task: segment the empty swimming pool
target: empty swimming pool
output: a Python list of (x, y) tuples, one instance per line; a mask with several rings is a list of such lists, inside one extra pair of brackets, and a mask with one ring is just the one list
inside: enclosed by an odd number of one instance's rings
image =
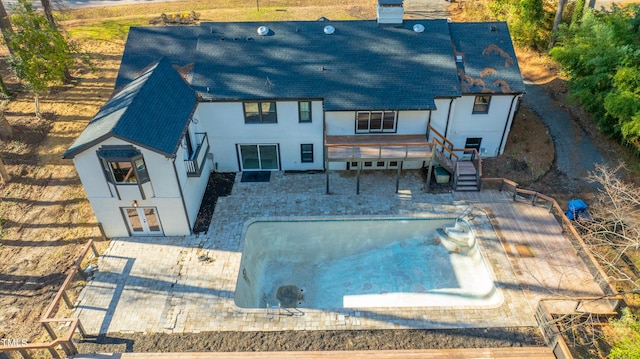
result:
[[(451, 218), (419, 219), (381, 219), (255, 221), (248, 225), (245, 232), (243, 253), (234, 298), (236, 305), (243, 308), (264, 308), (268, 306), (278, 306), (324, 309), (337, 308), (471, 306), (499, 306), (503, 299), (496, 287), (468, 224)], [(442, 238), (443, 229), (449, 228), (452, 236), (464, 235), (465, 240)]]

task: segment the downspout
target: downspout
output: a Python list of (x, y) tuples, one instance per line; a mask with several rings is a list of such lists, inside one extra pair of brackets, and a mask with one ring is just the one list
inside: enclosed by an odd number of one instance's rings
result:
[(187, 227), (188, 227), (191, 234), (193, 234), (189, 218), (189, 216), (188, 212), (184, 198), (184, 194), (181, 187), (180, 182), (178, 175), (177, 170), (175, 163), (175, 156), (173, 159), (173, 166), (175, 177), (177, 181), (179, 191), (183, 207), (187, 222)]
[(426, 137), (427, 141), (429, 141), (430, 133), (430, 125), (431, 121), (432, 113), (433, 110), (429, 110), (428, 120), (426, 132)]
[(452, 104), (455, 98), (451, 98), (448, 110), (446, 126), (445, 125), (445, 130), (443, 135), (446, 139), (448, 134), (448, 129), (450, 120), (450, 116), (452, 107)]
[(322, 124), (323, 130), (322, 149), (323, 157), (322, 161), (323, 165), (323, 169), (325, 173), (325, 183), (326, 187), (325, 190), (325, 194), (330, 194), (329, 172), (328, 149), (326, 145), (326, 112), (324, 108), (324, 101), (322, 101), (322, 118), (323, 122)]
[(326, 114), (324, 108), (324, 103), (322, 103), (322, 122), (323, 134), (322, 139), (323, 157), (322, 161), (323, 165), (323, 169), (324, 171), (328, 171), (328, 161), (326, 143), (327, 130), (326, 129)]
[[(514, 96), (512, 99), (507, 117), (503, 131), (500, 144), (498, 149), (498, 153), (495, 155), (497, 156), (503, 153), (502, 147), (503, 145), (506, 132), (507, 128), (509, 124), (509, 119), (511, 116), (511, 112), (513, 108), (513, 105), (515, 101), (519, 96)], [(515, 117), (515, 114), (512, 116)]]

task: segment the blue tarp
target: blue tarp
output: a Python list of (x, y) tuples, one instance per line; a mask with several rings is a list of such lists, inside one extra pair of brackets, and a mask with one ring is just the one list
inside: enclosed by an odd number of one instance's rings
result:
[(584, 201), (583, 201), (579, 199), (573, 199), (575, 200), (570, 200), (568, 203), (568, 210), (566, 213), (567, 218), (571, 220), (573, 220), (580, 216), (587, 208), (587, 206)]

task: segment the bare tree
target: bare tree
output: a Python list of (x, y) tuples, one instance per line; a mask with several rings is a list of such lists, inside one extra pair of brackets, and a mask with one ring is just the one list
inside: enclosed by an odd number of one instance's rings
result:
[(558, 0), (558, 7), (557, 7), (554, 21), (550, 43), (550, 47), (553, 47), (555, 44), (557, 32), (562, 19), (564, 8), (567, 2), (567, 0)]
[(5, 30), (10, 30), (11, 28), (11, 24), (10, 20), (6, 11), (6, 9), (2, 1), (0, 0), (0, 31), (1, 29), (4, 33)]
[(595, 170), (586, 178), (590, 182), (598, 184), (598, 190), (595, 197), (589, 204), (588, 214), (582, 216), (572, 222), (589, 250), (606, 272), (607, 276), (615, 283), (618, 293), (607, 294), (589, 299), (585, 298), (558, 298), (559, 301), (575, 302), (574, 312), (569, 312), (562, 315), (556, 315), (550, 320), (543, 323), (544, 326), (556, 326), (573, 344), (588, 345), (598, 347), (597, 343), (604, 340), (609, 342), (610, 337), (602, 331), (602, 323), (611, 318), (610, 314), (589, 310), (600, 305), (605, 308), (614, 300), (633, 294), (640, 294), (640, 285), (638, 269), (632, 259), (636, 257), (640, 248), (640, 188), (621, 179), (620, 174), (627, 169), (621, 164), (614, 168), (605, 165), (595, 164)]
[(14, 54), (8, 44), (9, 42), (7, 37), (13, 32), (10, 19), (6, 11), (6, 9), (2, 1), (0, 0), (0, 31), (4, 37), (5, 43), (10, 54)]
[(41, 2), (44, 12), (45, 16), (50, 24), (54, 27), (58, 27), (57, 26), (54, 19), (52, 11), (52, 6), (50, 0), (41, 0)]
[(0, 138), (9, 138), (13, 137), (13, 130), (12, 128), (6, 119), (4, 112), (4, 104), (0, 110)]
[(620, 178), (619, 173), (627, 168), (622, 163), (615, 168), (596, 164), (596, 169), (588, 178), (589, 182), (599, 183), (601, 187), (590, 207), (590, 216), (584, 220), (577, 221), (573, 224), (581, 233), (583, 239), (593, 254), (605, 268), (612, 279), (618, 282), (622, 282), (634, 289), (640, 289), (640, 284), (637, 280), (638, 269), (628, 255), (630, 251), (640, 251), (640, 188), (626, 182)]
[(11, 179), (11, 177), (8, 173), (6, 169), (3, 161), (1, 157), (0, 158), (0, 180), (1, 178), (4, 184), (8, 183)]
[(0, 98), (4, 97), (5, 98), (9, 98), (11, 97), (11, 93), (4, 82), (1, 75), (0, 76)]

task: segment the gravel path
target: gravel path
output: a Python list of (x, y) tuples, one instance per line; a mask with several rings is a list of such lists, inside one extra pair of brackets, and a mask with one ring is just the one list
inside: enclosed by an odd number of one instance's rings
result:
[[(596, 163), (606, 163), (605, 158), (602, 153), (586, 132), (575, 123), (565, 109), (559, 106), (541, 86), (525, 82), (526, 93), (523, 97), (523, 103), (538, 115), (546, 125), (555, 144), (556, 154), (555, 167), (567, 177), (567, 183), (563, 185), (565, 190), (576, 193), (582, 185), (589, 185), (583, 180), (589, 172), (594, 170)], [(591, 189), (596, 188), (591, 185)]]

